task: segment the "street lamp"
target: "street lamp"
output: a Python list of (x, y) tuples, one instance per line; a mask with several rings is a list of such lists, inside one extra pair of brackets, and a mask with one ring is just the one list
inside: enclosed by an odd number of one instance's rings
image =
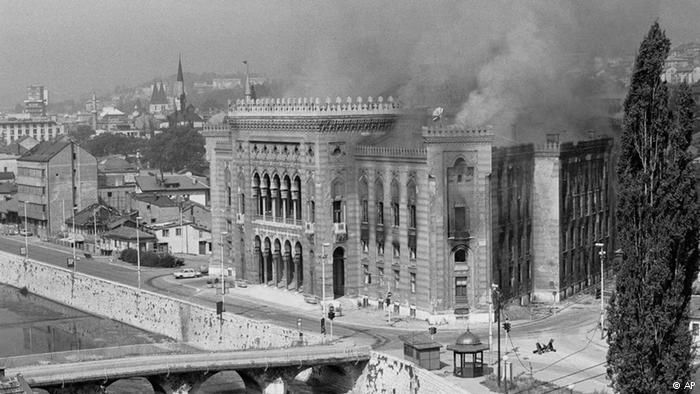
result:
[(330, 247), (330, 243), (323, 243), (322, 246), (322, 257), (321, 255), (322, 261), (322, 311), (324, 318), (326, 314), (325, 295), (326, 288), (325, 283), (326, 274), (325, 276), (325, 268), (327, 256), (325, 252), (325, 248)]
[(97, 250), (97, 240), (96, 221), (96, 217), (97, 209), (96, 209), (94, 210), (93, 211), (93, 220), (94, 234), (93, 232), (94, 238), (94, 249), (96, 250), (92, 251), (96, 254)]
[(605, 315), (604, 292), (604, 263), (606, 255), (606, 252), (604, 248), (604, 243), (595, 243), (595, 247), (600, 248), (599, 252), (601, 267), (600, 271), (601, 277), (601, 304), (600, 319), (601, 335), (601, 339), (604, 339), (604, 327)]
[(220, 265), (221, 286), (222, 294), (222, 304), (225, 300), (225, 292), (224, 271), (224, 248), (223, 237), (229, 234), (228, 233), (227, 231), (224, 231), (220, 233), (221, 254)]
[(136, 230), (136, 236), (137, 264), (137, 277), (138, 289), (140, 292), (141, 288), (141, 272), (140, 249), (140, 238), (139, 240), (140, 225), (139, 221), (143, 218), (137, 215), (136, 220), (137, 227)]
[(77, 240), (75, 227), (76, 215), (78, 208), (75, 204), (73, 207), (72, 229), (72, 243), (73, 265), (73, 270), (75, 273), (77, 269), (76, 252), (76, 240)]
[(25, 239), (25, 259), (28, 259), (28, 236), (27, 207), (27, 203), (28, 202), (24, 201), (24, 208), (25, 226), (24, 230), (25, 234), (24, 233)]

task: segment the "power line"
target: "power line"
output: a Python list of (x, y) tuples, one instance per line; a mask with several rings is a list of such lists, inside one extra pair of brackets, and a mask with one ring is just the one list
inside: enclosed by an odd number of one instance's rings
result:
[[(571, 383), (571, 385), (575, 385), (583, 382), (597, 378), (601, 376), (606, 375), (606, 372), (593, 376)], [(541, 394), (545, 394), (554, 392), (561, 389), (562, 388), (556, 388), (552, 389)]]
[[(534, 372), (535, 373), (541, 372), (552, 366), (557, 364), (562, 361), (570, 357), (583, 351), (589, 346), (593, 339), (593, 335), (591, 335), (591, 336), (592, 337), (588, 338), (588, 341), (584, 347), (559, 359), (542, 368), (541, 368)], [(594, 334), (597, 331), (598, 327), (596, 326), (593, 331)]]
[[(602, 362), (597, 364), (596, 364), (570, 373), (548, 381), (544, 381), (540, 382), (537, 386), (528, 388), (515, 393), (514, 394), (524, 393), (533, 388), (547, 384), (552, 384), (552, 383), (580, 373), (600, 366), (606, 364), (606, 362)], [(606, 374), (606, 372), (599, 374), (592, 377), (586, 378), (576, 382), (571, 384), (577, 384), (583, 382), (587, 380), (593, 379)], [(547, 392), (551, 392), (559, 389), (557, 388)]]

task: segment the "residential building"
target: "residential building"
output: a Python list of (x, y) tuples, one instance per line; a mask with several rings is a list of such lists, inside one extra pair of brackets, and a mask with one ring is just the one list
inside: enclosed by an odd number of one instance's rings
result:
[(211, 209), (201, 204), (191, 200), (188, 200), (183, 202), (181, 207), (182, 211), (182, 216), (187, 220), (192, 222), (196, 226), (211, 230)]
[[(559, 144), (554, 135), (545, 147), (517, 146), (501, 152), (493, 147), (494, 131), (439, 125), (424, 126), (430, 117), (403, 112), (393, 100), (308, 99), (240, 100), (230, 107), (226, 125), (203, 130), (211, 172), (213, 265), (222, 259), (240, 278), (320, 296), (324, 293), (329, 297), (368, 296), (373, 300), (383, 300), (389, 292), (399, 313), (426, 317), (437, 314), (449, 317), (488, 310), (493, 283), (507, 289), (506, 297), (520, 302), (561, 300), (600, 274), (585, 256), (594, 253), (594, 242), (602, 241), (611, 256), (614, 229), (609, 212), (615, 207), (610, 195), (611, 139), (600, 139), (574, 144)], [(590, 236), (564, 252), (560, 239), (565, 230), (584, 227)], [(575, 199), (578, 204), (591, 204), (591, 208), (568, 216), (558, 210)], [(328, 261), (325, 278), (319, 261)]]
[(4, 172), (10, 172), (16, 175), (17, 169), (17, 159), (23, 154), (38, 144), (40, 143), (28, 135), (17, 140), (8, 146), (0, 147), (0, 170)]
[(136, 188), (135, 177), (139, 174), (137, 164), (132, 163), (121, 157), (114, 156), (101, 159), (98, 163), (98, 194), (100, 199), (106, 204), (117, 209), (121, 212), (128, 212), (131, 208), (130, 198), (131, 194), (135, 192)]
[(103, 234), (100, 243), (101, 247), (105, 254), (119, 256), (121, 251), (129, 248), (136, 249), (138, 244), (141, 251), (153, 251), (157, 240), (156, 236), (148, 232), (142, 230), (138, 230), (133, 227), (122, 226), (113, 229)]
[(152, 232), (157, 238), (157, 251), (162, 252), (186, 254), (203, 255), (211, 253), (211, 235), (210, 230), (196, 225), (191, 222), (181, 222), (176, 220), (168, 222), (147, 225), (148, 230)]
[(95, 157), (66, 137), (53, 141), (40, 143), (17, 160), (17, 198), (22, 210), (19, 215), (24, 216), (24, 209), (31, 230), (42, 237), (51, 237), (62, 230), (66, 218), (72, 217), (74, 209), (79, 210), (97, 202), (97, 165)]
[(4, 117), (6, 118), (0, 118), (0, 132), (5, 145), (9, 145), (25, 136), (29, 136), (38, 141), (47, 141), (52, 140), (59, 136), (64, 134), (65, 130), (63, 125), (48, 117), (30, 118)]
[(206, 206), (209, 206), (209, 185), (206, 178), (194, 175), (182, 174), (173, 174), (169, 175), (143, 175), (135, 177), (137, 187), (136, 193), (148, 193), (166, 197), (176, 200), (185, 201), (190, 200)]
[(130, 211), (137, 211), (142, 224), (152, 224), (171, 221), (180, 219), (180, 212), (179, 205), (174, 201), (166, 196), (149, 193), (133, 193), (130, 199)]
[(689, 328), (691, 332), (692, 340), (693, 344), (697, 346), (700, 345), (700, 296), (696, 295), (693, 295), (689, 307)]

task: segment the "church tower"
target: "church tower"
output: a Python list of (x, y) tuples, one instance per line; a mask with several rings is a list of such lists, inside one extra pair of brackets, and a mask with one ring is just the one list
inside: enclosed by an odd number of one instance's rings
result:
[(186, 97), (184, 80), (182, 68), (181, 57), (180, 55), (178, 65), (177, 80), (175, 86), (175, 101), (176, 111), (184, 111), (186, 108)]

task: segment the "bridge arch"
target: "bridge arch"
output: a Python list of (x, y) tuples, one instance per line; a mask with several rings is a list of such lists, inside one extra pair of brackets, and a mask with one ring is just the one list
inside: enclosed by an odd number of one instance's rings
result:
[(154, 393), (156, 392), (151, 382), (145, 377), (132, 377), (130, 378), (125, 378), (119, 379), (109, 383), (105, 388), (105, 392), (118, 392), (122, 393), (131, 392), (135, 392), (147, 394)]
[(224, 370), (216, 373), (204, 380), (199, 388), (199, 392), (215, 393), (222, 392), (255, 392), (255, 390), (260, 388), (258, 383), (248, 377), (248, 379), (245, 378), (235, 370)]

